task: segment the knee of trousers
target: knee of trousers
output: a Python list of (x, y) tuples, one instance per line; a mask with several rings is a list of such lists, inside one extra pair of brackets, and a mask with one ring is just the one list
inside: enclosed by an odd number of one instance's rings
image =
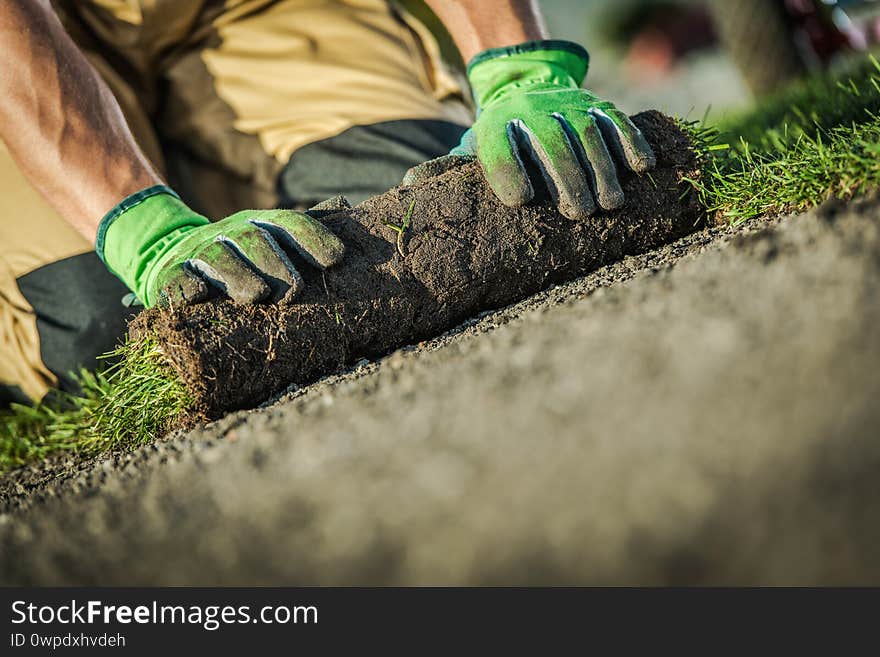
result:
[(380, 194), (401, 183), (404, 175), (409, 168), (448, 153), (454, 147), (458, 145), (467, 126), (443, 120), (427, 119), (403, 119), (353, 127), (335, 136), (306, 145), (295, 152), (278, 177), (277, 190), (281, 206), (304, 209), (333, 196), (344, 195), (351, 203), (358, 203), (371, 196)]
[(77, 386), (74, 374), (83, 368), (92, 370), (101, 365), (101, 356), (115, 348), (124, 338), (127, 323), (134, 315), (133, 310), (124, 307), (121, 300), (128, 290), (116, 277), (109, 273), (94, 253), (90, 252), (65, 258), (42, 266), (15, 279), (17, 303), (10, 303), (5, 293), (0, 298), (0, 315), (4, 315), (0, 340), (3, 364), (0, 373), (0, 402), (38, 400), (54, 387), (76, 392)]

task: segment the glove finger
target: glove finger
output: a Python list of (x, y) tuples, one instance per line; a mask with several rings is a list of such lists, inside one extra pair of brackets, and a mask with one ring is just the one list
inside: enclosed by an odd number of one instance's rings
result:
[(473, 157), (467, 156), (448, 154), (425, 162), (409, 169), (403, 178), (402, 185), (409, 186), (419, 184), (427, 180), (445, 173), (474, 159)]
[(487, 181), (495, 194), (502, 203), (510, 207), (519, 207), (534, 199), (534, 190), (520, 155), (517, 128), (514, 122), (510, 122), (503, 126), (492, 126), (482, 129), (477, 137), (478, 157), (484, 169)]
[(210, 289), (204, 280), (188, 267), (187, 263), (181, 263), (168, 278), (163, 281), (157, 302), (160, 307), (172, 307), (184, 305), (194, 305), (208, 300), (210, 296)]
[(607, 145), (614, 155), (631, 170), (637, 173), (643, 173), (653, 168), (656, 164), (655, 154), (640, 130), (634, 125), (626, 114), (616, 109), (591, 109), (591, 113), (595, 117)]
[(594, 117), (588, 113), (572, 115), (568, 122), (576, 136), (577, 142), (581, 148), (580, 155), (583, 159), (585, 168), (591, 180), (591, 185), (596, 194), (600, 206), (606, 210), (614, 210), (622, 206), (625, 200), (623, 191), (618, 178), (616, 166), (604, 140)]
[(555, 114), (530, 118), (528, 124), (521, 121), (517, 123), (517, 138), (522, 152), (526, 152), (540, 170), (553, 200), (562, 215), (573, 220), (584, 219), (595, 213), (597, 208), (589, 182), (589, 176), (577, 152), (579, 141), (563, 116)]
[(252, 271), (237, 253), (237, 249), (227, 242), (227, 238), (221, 236), (197, 253), (194, 257), (187, 261), (187, 265), (206, 281), (215, 287), (237, 304), (249, 304), (259, 302), (271, 293), (268, 284)]
[(275, 212), (261, 215), (261, 219), (251, 219), (250, 223), (267, 231), (281, 247), (292, 250), (312, 265), (322, 270), (331, 267), (340, 262), (344, 255), (345, 247), (341, 240), (321, 222), (305, 214), (289, 210), (280, 210)]
[(250, 265), (252, 269), (268, 286), (270, 290), (269, 301), (273, 303), (282, 300), (290, 301), (306, 287), (302, 277), (290, 259), (272, 235), (264, 228), (251, 221), (242, 228), (226, 233), (225, 237), (230, 241), (226, 243), (236, 250), (239, 257)]

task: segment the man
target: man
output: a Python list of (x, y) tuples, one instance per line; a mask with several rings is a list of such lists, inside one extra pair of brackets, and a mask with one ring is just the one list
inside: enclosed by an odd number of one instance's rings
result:
[[(334, 266), (343, 256), (345, 246), (319, 222), (294, 210), (238, 210), (242, 208), (303, 208), (340, 193), (355, 201), (385, 191), (416, 165), (407, 180), (417, 181), (461, 157), (479, 157), (494, 191), (504, 203), (515, 206), (530, 202), (537, 186), (546, 185), (564, 215), (579, 221), (624, 202), (615, 167), (646, 171), (655, 159), (642, 135), (614, 106), (579, 88), (587, 72), (588, 54), (577, 44), (549, 40), (535, 0), (425, 0), (452, 37), (465, 61), (478, 115), (473, 120), (460, 85), (441, 61), (437, 42), (420, 21), (387, 0), (150, 0), (17, 0), (0, 6), (0, 244), (0, 380), (7, 398), (39, 399), (54, 385), (68, 386), (67, 373), (94, 360), (118, 341), (130, 312), (119, 301), (129, 289), (143, 304), (196, 302), (222, 294), (240, 303), (291, 301), (303, 285), (297, 268)], [(543, 175), (530, 180), (524, 161), (532, 160)]]

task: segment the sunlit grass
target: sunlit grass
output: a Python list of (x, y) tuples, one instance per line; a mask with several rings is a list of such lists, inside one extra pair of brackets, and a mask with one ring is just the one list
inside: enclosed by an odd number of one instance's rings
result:
[(880, 186), (880, 63), (871, 56), (865, 63), (841, 77), (817, 77), (796, 85), (779, 95), (768, 99), (749, 112), (729, 118), (715, 127), (692, 124), (688, 127), (703, 161), (701, 178), (693, 181), (707, 210), (735, 223), (757, 216), (806, 210), (831, 198), (848, 199)]
[(128, 343), (107, 357), (120, 360), (117, 364), (97, 374), (83, 371), (77, 377), (81, 387), (81, 394), (58, 394), (49, 401), (34, 405), (14, 404), (7, 410), (0, 411), (0, 472), (64, 452), (88, 456), (119, 448), (132, 447), (153, 441), (165, 433), (191, 402), (186, 389), (170, 369), (157, 345), (149, 340)]

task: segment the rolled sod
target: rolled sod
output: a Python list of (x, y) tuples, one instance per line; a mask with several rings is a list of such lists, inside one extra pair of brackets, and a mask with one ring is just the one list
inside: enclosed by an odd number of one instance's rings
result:
[(356, 207), (321, 219), (344, 241), (347, 251), (342, 264), (323, 273), (306, 266), (300, 267), (308, 287), (295, 304), (286, 306), (237, 306), (227, 301), (169, 309), (151, 309), (140, 314), (129, 328), (132, 337), (149, 336), (156, 341), (193, 397), (190, 419), (214, 419), (231, 410), (253, 407), (292, 384), (307, 384), (362, 358), (375, 358), (407, 344), (436, 336), (478, 313), (511, 304), (556, 283), (570, 280), (631, 254), (641, 253), (676, 239), (698, 228), (705, 214), (686, 178), (698, 177), (699, 165), (688, 138), (672, 120), (653, 110), (633, 117), (657, 153), (658, 165), (648, 176), (619, 172), (627, 201), (621, 210), (601, 213), (585, 221), (572, 221), (558, 214), (547, 196), (523, 208), (507, 208), (494, 197), (477, 163), (467, 163), (418, 185), (395, 188)]

